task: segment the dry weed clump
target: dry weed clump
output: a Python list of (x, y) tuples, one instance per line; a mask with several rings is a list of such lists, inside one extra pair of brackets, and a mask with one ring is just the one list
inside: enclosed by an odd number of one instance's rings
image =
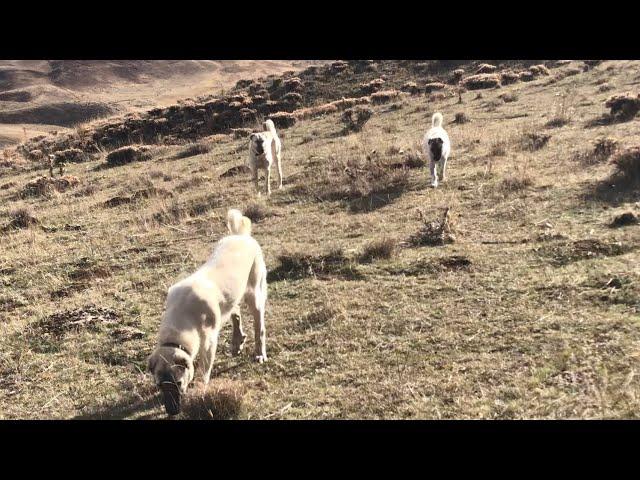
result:
[(515, 192), (524, 190), (534, 185), (533, 178), (525, 171), (521, 171), (510, 175), (503, 179), (499, 186), (499, 189), (504, 192)]
[(611, 137), (606, 137), (596, 141), (592, 150), (586, 152), (580, 153), (576, 155), (576, 160), (586, 165), (592, 165), (605, 162), (619, 149), (619, 142)]
[(246, 394), (246, 387), (239, 382), (231, 380), (217, 378), (213, 380), (206, 386), (201, 384), (197, 385), (186, 394), (181, 403), (181, 411), (180, 418), (191, 420), (232, 420), (246, 418), (246, 410), (243, 399)]
[(285, 253), (278, 257), (279, 266), (269, 272), (270, 281), (303, 279), (301, 278), (312, 277), (322, 279), (328, 279), (334, 277), (350, 279), (359, 279), (363, 277), (357, 270), (355, 262), (346, 256), (341, 248), (336, 248), (325, 254), (311, 254), (299, 252)]
[(428, 220), (426, 216), (422, 210), (417, 211), (423, 224), (419, 231), (409, 238), (409, 244), (416, 247), (423, 246), (441, 246), (446, 244), (455, 242), (456, 238), (454, 231), (454, 226), (451, 217), (451, 211), (449, 207), (445, 207), (441, 218), (433, 220)]
[(424, 85), (424, 87), (425, 93), (429, 94), (438, 91), (446, 89), (448, 87), (445, 83), (439, 82), (429, 82)]
[(612, 159), (612, 163), (615, 167), (615, 170), (610, 180), (615, 183), (622, 184), (626, 186), (635, 186), (640, 184), (640, 146), (635, 146), (626, 149), (618, 154)]
[(518, 95), (514, 92), (508, 92), (498, 96), (498, 98), (502, 99), (504, 103), (510, 103), (514, 102), (518, 100)]
[(365, 107), (358, 107), (346, 110), (342, 115), (341, 120), (345, 125), (345, 132), (359, 132), (370, 119), (373, 115), (373, 111), (369, 108)]
[(211, 150), (211, 146), (201, 142), (197, 142), (188, 145), (178, 152), (174, 157), (174, 159), (179, 159), (186, 158), (209, 153)]
[(54, 178), (43, 176), (29, 182), (23, 187), (22, 194), (23, 197), (41, 196), (49, 196), (53, 194), (63, 192), (78, 185), (80, 181), (77, 177), (70, 175), (66, 175), (58, 178)]
[(294, 113), (284, 112), (277, 112), (270, 115), (269, 117), (274, 123), (277, 128), (288, 128), (293, 126), (297, 122), (296, 117)]
[(362, 95), (369, 95), (377, 92), (383, 89), (386, 83), (384, 79), (378, 78), (365, 83), (360, 84), (359, 90)]
[(629, 93), (620, 95), (616, 95), (610, 98), (605, 102), (605, 106), (610, 109), (610, 113), (612, 117), (621, 121), (627, 121), (633, 119), (640, 109), (640, 95), (635, 96)]
[(258, 223), (267, 218), (274, 215), (274, 212), (270, 209), (263, 203), (253, 202), (246, 206), (243, 210), (243, 215), (250, 219), (254, 223)]
[(421, 93), (421, 89), (420, 88), (416, 82), (407, 82), (402, 85), (400, 90), (404, 92), (408, 93), (411, 95), (417, 95)]
[(483, 63), (478, 66), (475, 72), (477, 74), (489, 74), (494, 72), (497, 70), (497, 66), (491, 64)]
[(480, 74), (476, 75), (473, 75), (465, 78), (461, 81), (461, 85), (468, 90), (473, 90), (495, 88), (501, 86), (501, 79), (499, 75), (495, 74)]
[(375, 93), (370, 96), (371, 104), (378, 105), (390, 102), (396, 100), (400, 96), (402, 92), (395, 90), (386, 90), (380, 91)]
[(8, 224), (2, 229), (5, 231), (29, 228), (31, 226), (40, 224), (40, 221), (35, 216), (32, 209), (26, 205), (22, 207), (19, 207), (9, 212), (8, 216), (10, 220)]
[(106, 157), (106, 163), (111, 166), (119, 166), (138, 161), (145, 161), (151, 159), (150, 148), (145, 146), (125, 146), (112, 151)]
[(609, 225), (612, 228), (617, 228), (630, 225), (635, 225), (640, 224), (640, 218), (632, 212), (625, 212), (619, 215), (618, 215), (613, 219)]
[(523, 150), (532, 151), (536, 151), (541, 149), (545, 147), (548, 143), (551, 138), (551, 134), (544, 134), (536, 132), (525, 132), (521, 139), (521, 146)]
[(455, 115), (454, 119), (454, 123), (459, 124), (464, 124), (470, 122), (470, 119), (465, 112), (457, 112)]
[(522, 74), (518, 72), (509, 71), (505, 71), (500, 74), (500, 78), (502, 86), (503, 85), (508, 85), (516, 83), (521, 80)]
[(391, 259), (397, 251), (397, 243), (395, 239), (386, 237), (381, 239), (372, 241), (364, 246), (363, 250), (359, 257), (359, 261), (362, 263), (370, 263), (378, 259)]

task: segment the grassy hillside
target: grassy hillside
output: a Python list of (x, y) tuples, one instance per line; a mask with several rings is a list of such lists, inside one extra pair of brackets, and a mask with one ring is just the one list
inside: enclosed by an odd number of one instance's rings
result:
[[(167, 288), (203, 263), (224, 231), (226, 209), (238, 207), (255, 218), (254, 235), (262, 245), (270, 275), (266, 322), (269, 363), (251, 363), (252, 333), (241, 357), (229, 356), (230, 324), (223, 331), (208, 398), (216, 418), (288, 419), (365, 418), (631, 418), (640, 412), (640, 382), (636, 374), (640, 357), (640, 226), (633, 224), (612, 228), (611, 221), (623, 212), (640, 213), (638, 175), (616, 176), (612, 158), (640, 142), (640, 118), (610, 119), (603, 103), (613, 94), (639, 90), (640, 62), (608, 61), (588, 68), (581, 62), (561, 64), (539, 79), (462, 93), (462, 104), (452, 85), (439, 92), (424, 93), (424, 83), (433, 79), (414, 74), (421, 91), (366, 105), (374, 114), (360, 132), (345, 133), (341, 110), (301, 119), (282, 132), (285, 188), (258, 199), (248, 174), (230, 175), (247, 157), (247, 136), (226, 132), (180, 144), (149, 144), (140, 161), (109, 167), (104, 153), (68, 166), (55, 185), (27, 185), (48, 171), (42, 163), (23, 160), (16, 167), (13, 150), (0, 163), (0, 418), (162, 418), (164, 413), (144, 369), (154, 345)], [(452, 144), (447, 180), (435, 191), (416, 151), (435, 111), (443, 112)], [(354, 92), (365, 79), (344, 77), (343, 92)], [(200, 416), (198, 386), (194, 387), (189, 418)], [(398, 89), (411, 78), (395, 78), (389, 64), (386, 79)], [(307, 103), (317, 105), (335, 98), (319, 93)], [(245, 328), (252, 332), (250, 315), (243, 309)], [(446, 208), (449, 212), (446, 229), (438, 228)]]
[[(209, 60), (40, 60), (0, 60), (0, 147), (17, 144), (50, 129), (52, 125), (60, 127), (72, 127), (100, 118), (170, 105), (181, 99), (192, 96), (209, 95), (232, 88), (239, 79), (254, 79), (304, 67), (317, 62), (310, 61), (272, 60), (227, 60), (223, 61)], [(33, 128), (33, 124), (39, 124), (40, 128)]]

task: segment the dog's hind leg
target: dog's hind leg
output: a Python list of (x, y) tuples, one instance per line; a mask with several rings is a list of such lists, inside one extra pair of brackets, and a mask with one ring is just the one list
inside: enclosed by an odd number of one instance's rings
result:
[(254, 350), (255, 360), (260, 363), (267, 361), (266, 346), (265, 311), (266, 305), (266, 271), (264, 271), (261, 280), (255, 289), (251, 289), (245, 296), (245, 300), (254, 320), (254, 339), (255, 343)]
[(445, 181), (446, 179), (446, 173), (447, 159), (444, 155), (441, 160), (442, 165), (441, 166), (440, 179), (441, 181)]
[(236, 306), (231, 313), (231, 317), (233, 329), (232, 338), (232, 348), (231, 352), (234, 357), (240, 354), (242, 350), (246, 340), (246, 335), (242, 328), (242, 324), (240, 311), (240, 307)]
[(279, 176), (279, 189), (283, 189), (283, 175), (282, 171), (281, 154), (281, 150), (276, 148), (274, 145), (274, 149), (276, 150), (275, 154), (276, 164)]
[(436, 162), (433, 160), (431, 160), (430, 163), (431, 182), (431, 186), (435, 188), (436, 187), (438, 186), (438, 179), (436, 167)]

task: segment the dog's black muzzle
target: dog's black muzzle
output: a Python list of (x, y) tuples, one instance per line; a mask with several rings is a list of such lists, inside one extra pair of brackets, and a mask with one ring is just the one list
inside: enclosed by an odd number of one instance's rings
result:
[(171, 381), (163, 381), (160, 385), (160, 389), (162, 396), (165, 409), (168, 415), (174, 416), (179, 414), (181, 410), (181, 394), (180, 390), (178, 386), (175, 382)]

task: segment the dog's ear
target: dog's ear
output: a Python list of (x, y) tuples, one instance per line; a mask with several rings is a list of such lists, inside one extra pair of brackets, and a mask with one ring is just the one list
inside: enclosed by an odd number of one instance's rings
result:
[(175, 355), (173, 361), (174, 361), (174, 365), (182, 367), (186, 369), (188, 368), (188, 361), (186, 357), (181, 355)]
[(250, 140), (253, 141), (255, 137), (255, 135), (253, 132), (249, 137)]
[(433, 139), (428, 139), (428, 145), (431, 145), (433, 141)]
[(147, 364), (147, 371), (152, 374), (154, 373), (155, 363), (156, 365), (155, 355), (153, 354), (149, 356)]

